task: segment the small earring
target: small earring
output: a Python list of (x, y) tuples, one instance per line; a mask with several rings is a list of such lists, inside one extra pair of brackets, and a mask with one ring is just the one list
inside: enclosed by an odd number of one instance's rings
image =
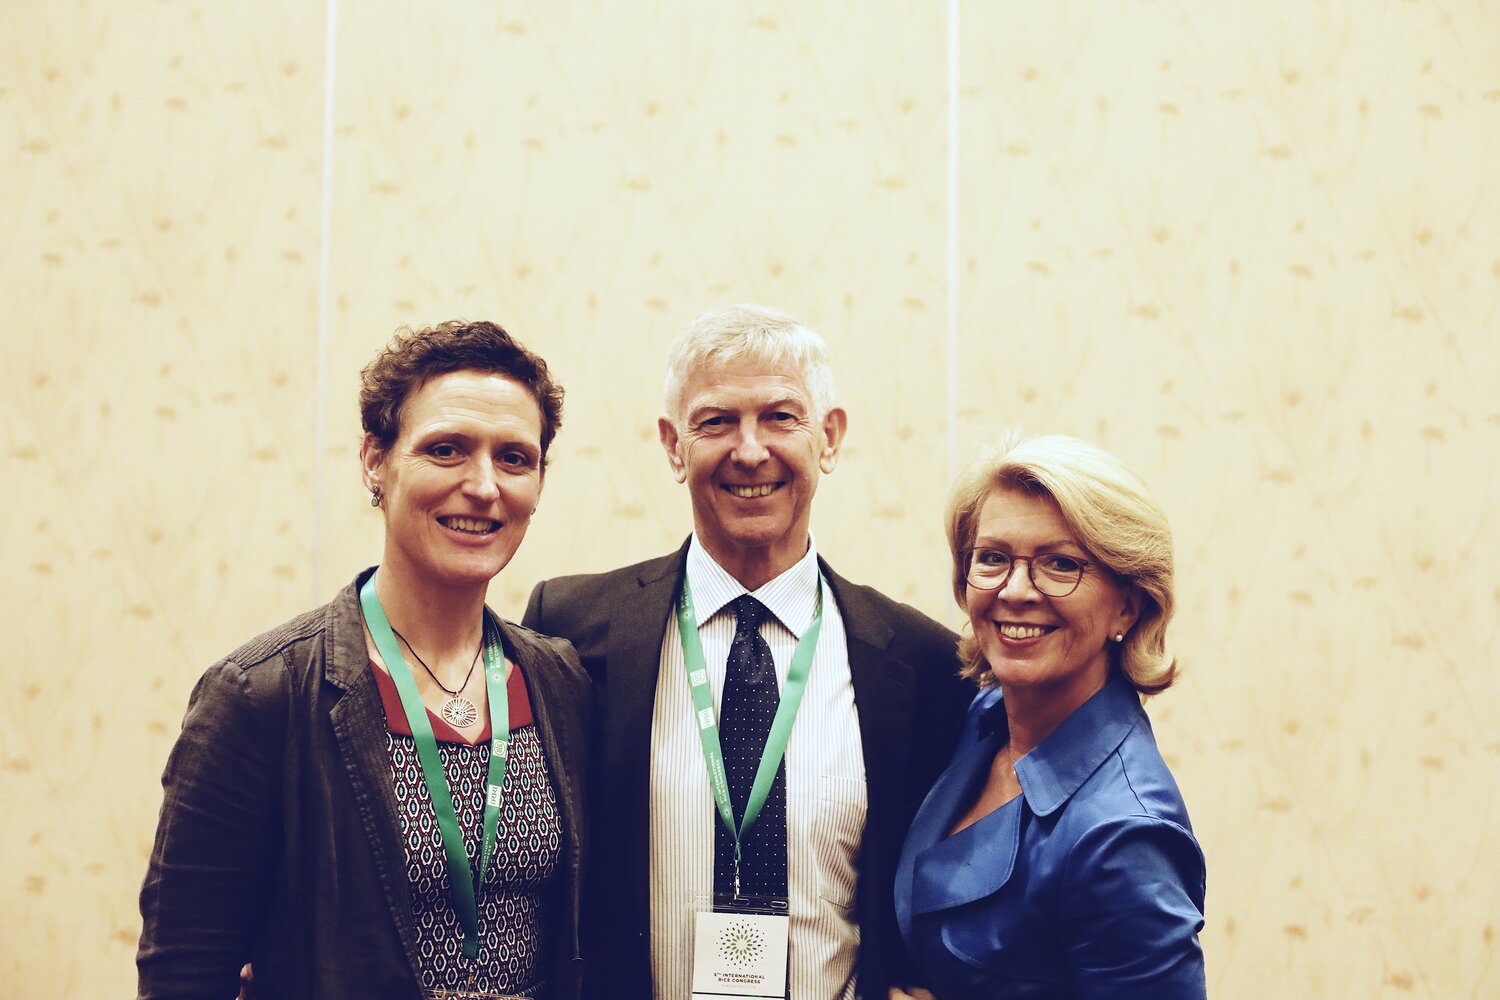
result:
[(1124, 633), (1119, 631), (1118, 630), (1114, 637), (1114, 641), (1118, 643), (1122, 643), (1124, 639)]
[(382, 494), (377, 486), (371, 493), (370, 503), (372, 507), (380, 507), (382, 500)]

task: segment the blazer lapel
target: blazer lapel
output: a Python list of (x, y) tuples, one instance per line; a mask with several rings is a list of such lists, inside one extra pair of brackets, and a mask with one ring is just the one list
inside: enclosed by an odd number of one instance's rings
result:
[(603, 791), (608, 816), (617, 820), (629, 869), (626, 874), (642, 919), (647, 918), (649, 903), (649, 826), (651, 725), (663, 638), (680, 587), (688, 546), (686, 542), (676, 553), (645, 564), (636, 578), (637, 590), (622, 594), (610, 614), (608, 661), (607, 665), (608, 713), (603, 722), (601, 739), (606, 780)]
[(867, 809), (861, 847), (861, 878), (858, 885), (856, 912), (865, 946), (861, 949), (857, 965), (862, 982), (882, 983), (890, 973), (893, 956), (887, 951), (900, 940), (892, 896), (892, 879), (912, 806), (913, 744), (917, 693), (914, 667), (890, 651), (896, 636), (884, 610), (870, 599), (863, 588), (848, 583), (819, 561), (837, 603), (845, 626), (848, 660), (866, 776)]
[[(564, 896), (561, 904), (573, 913), (572, 937), (554, 942), (554, 967), (559, 985), (581, 975), (577, 916), (582, 913), (582, 887), (578, 876), (582, 869), (584, 818), (576, 807), (583, 801), (577, 783), (583, 780), (581, 748), (574, 741), (576, 731), (566, 720), (576, 710), (557, 655), (536, 639), (529, 630), (515, 628), (486, 608), (486, 613), (501, 630), (506, 653), (521, 669), (538, 734), (563, 823), (563, 859), (558, 874)], [(553, 987), (564, 991), (563, 984)]]
[(1012, 873), (1019, 842), (1019, 826), (1024, 799), (1020, 796), (951, 837), (945, 834), (964, 805), (972, 799), (977, 786), (984, 782), (1001, 739), (992, 735), (968, 746), (962, 756), (938, 779), (918, 814), (908, 838), (908, 850), (912, 855), (910, 912), (914, 915), (955, 907), (989, 896), (1006, 883)]
[(328, 713), (335, 738), (383, 886), (390, 913), (398, 929), (414, 980), (420, 967), (405, 865), (405, 851), (400, 839), (401, 824), (390, 769), (384, 711), (366, 652), (356, 590), (368, 575), (368, 571), (338, 597), (329, 628), (330, 653), (325, 679), (345, 692)]
[(884, 836), (879, 819), (897, 813), (898, 797), (908, 786), (912, 740), (914, 681), (912, 666), (887, 652), (894, 636), (889, 622), (858, 588), (837, 575), (820, 558), (820, 566), (832, 589), (845, 625), (849, 662), (866, 772), (868, 803), (867, 832)]

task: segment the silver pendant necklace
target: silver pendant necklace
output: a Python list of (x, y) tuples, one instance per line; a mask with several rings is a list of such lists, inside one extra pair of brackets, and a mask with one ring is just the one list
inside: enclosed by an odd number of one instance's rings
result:
[(441, 706), (440, 715), (444, 721), (458, 728), (467, 728), (478, 722), (478, 712), (474, 703), (460, 694), (467, 688), (484, 647), (483, 636), (467, 674), (459, 689), (451, 690), (446, 688), (411, 645), (393, 626), (391, 630), (412, 654), (434, 682), (450, 698)]

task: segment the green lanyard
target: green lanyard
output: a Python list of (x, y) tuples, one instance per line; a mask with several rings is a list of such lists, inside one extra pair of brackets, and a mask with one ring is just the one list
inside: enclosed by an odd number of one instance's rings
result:
[(380, 604), (372, 576), (361, 588), (360, 597), (368, 629), (395, 683), (410, 727), (446, 854), (451, 896), (464, 932), (463, 954), (470, 960), (477, 958), (479, 949), (476, 889), (483, 884), (497, 836), (498, 817), (510, 738), (507, 689), (504, 668), (504, 653), (498, 629), (485, 620), (485, 678), (492, 733), (478, 879), (473, 877), (435, 736), (415, 681)]
[(759, 815), (772, 786), (787, 746), (794, 721), (805, 689), (822, 623), (823, 584), (820, 576), (814, 618), (797, 644), (788, 675), (758, 767), (741, 824), (735, 827), (712, 693), (688, 581), (685, 574), (677, 615), (691, 695), (713, 796), (719, 816), (734, 839), (735, 849), (734, 895), (739, 896), (739, 870), (742, 840)]

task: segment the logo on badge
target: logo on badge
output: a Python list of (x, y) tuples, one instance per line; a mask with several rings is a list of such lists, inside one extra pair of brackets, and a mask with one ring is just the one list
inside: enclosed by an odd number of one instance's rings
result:
[(765, 954), (766, 942), (764, 933), (746, 921), (736, 921), (727, 925), (720, 933), (718, 944), (720, 959), (733, 966), (748, 967), (756, 963)]
[(701, 729), (707, 729), (715, 724), (714, 711), (712, 707), (707, 707), (698, 712), (698, 723)]

